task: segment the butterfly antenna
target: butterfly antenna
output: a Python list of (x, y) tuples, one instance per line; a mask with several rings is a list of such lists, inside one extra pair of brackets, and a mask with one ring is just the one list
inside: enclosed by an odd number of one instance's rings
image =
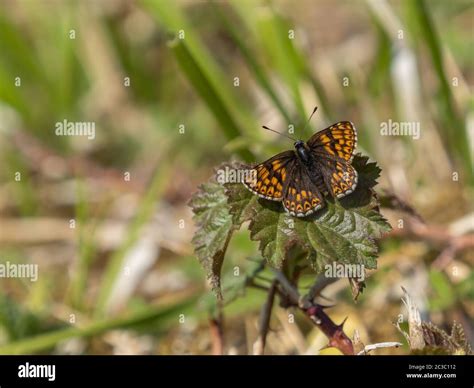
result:
[(313, 110), (307, 121), (304, 126), (300, 131), (300, 135), (302, 134), (311, 120), (311, 119), (316, 112), (318, 108), (317, 105)]
[(266, 126), (263, 126), (261, 127), (267, 130), (271, 131), (280, 135), (288, 138), (294, 141), (295, 141), (297, 140), (292, 137), (289, 137), (291, 136), (285, 134), (272, 129)]

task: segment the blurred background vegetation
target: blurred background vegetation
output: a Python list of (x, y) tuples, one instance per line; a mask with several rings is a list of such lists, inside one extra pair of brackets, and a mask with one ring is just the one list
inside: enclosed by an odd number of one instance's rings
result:
[[(448, 329), (455, 319), (473, 341), (474, 289), (472, 238), (465, 240), (474, 229), (472, 156), (474, 133), (474, 103), (471, 93), (474, 76), (474, 2), (467, 0), (443, 1), (326, 0), (140, 1), (1, 1), (0, 6), (0, 262), (39, 264), (38, 282), (22, 279), (0, 279), (0, 353), (109, 354), (210, 354), (213, 344), (209, 321), (210, 290), (190, 244), (194, 229), (187, 202), (197, 186), (211, 176), (215, 165), (228, 160), (260, 161), (293, 145), (259, 127), (264, 124), (279, 130), (301, 125), (316, 104), (320, 108), (303, 138), (339, 120), (352, 120), (359, 130), (359, 150), (378, 162), (383, 171), (378, 188), (387, 208), (381, 208), (395, 230), (382, 241), (378, 270), (373, 272), (357, 305), (344, 278), (330, 286), (324, 294), (337, 305), (328, 312), (336, 323), (349, 316), (346, 328), (349, 335), (357, 328), (364, 343), (404, 340), (392, 324), (405, 312), (400, 302), (403, 285), (415, 299), (423, 318)], [(260, 290), (250, 290), (225, 308), (225, 354), (248, 354), (256, 338), (259, 309), (266, 297)], [(268, 354), (317, 354), (326, 343), (325, 337), (302, 317), (297, 317), (298, 325), (289, 325), (285, 311), (278, 308), (267, 343)], [(244, 272), (257, 249), (244, 230), (231, 241), (224, 269), (231, 279), (236, 265)], [(95, 122), (96, 138), (55, 135), (55, 123), (65, 120)], [(388, 120), (420, 123), (421, 138), (381, 136), (380, 125)], [(378, 352), (407, 354), (407, 347)], [(409, 203), (426, 223), (419, 223)], [(321, 354), (339, 353), (329, 348)]]

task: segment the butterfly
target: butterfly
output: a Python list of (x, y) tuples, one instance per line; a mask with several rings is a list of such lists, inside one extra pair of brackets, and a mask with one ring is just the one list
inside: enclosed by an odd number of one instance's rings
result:
[(251, 168), (250, 174), (246, 174), (242, 182), (253, 193), (268, 200), (282, 202), (284, 209), (293, 216), (304, 217), (309, 215), (322, 208), (325, 204), (324, 196), (329, 195), (335, 198), (341, 198), (353, 192), (357, 186), (358, 178), (357, 172), (351, 164), (357, 144), (357, 130), (351, 121), (341, 121), (313, 135), (306, 143), (301, 140), (296, 140), (294, 144), (295, 149), (282, 152), (263, 162)]

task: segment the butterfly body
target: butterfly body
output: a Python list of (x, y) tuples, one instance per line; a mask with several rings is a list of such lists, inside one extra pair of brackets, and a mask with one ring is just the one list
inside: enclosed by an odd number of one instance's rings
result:
[(311, 155), (309, 150), (305, 144), (303, 140), (298, 140), (298, 141), (294, 143), (295, 148), (297, 154), (300, 159), (305, 165), (309, 165), (311, 162)]
[(335, 198), (341, 198), (353, 192), (357, 184), (357, 172), (351, 165), (352, 160), (357, 143), (357, 134), (354, 126), (351, 122), (343, 121), (335, 124), (315, 134), (306, 143), (300, 139), (294, 143), (295, 150), (285, 151), (252, 168), (254, 178), (247, 177), (243, 182), (250, 191), (265, 199), (282, 202), (285, 210), (294, 216), (301, 217), (307, 216), (322, 208), (325, 204), (325, 196), (330, 195)]

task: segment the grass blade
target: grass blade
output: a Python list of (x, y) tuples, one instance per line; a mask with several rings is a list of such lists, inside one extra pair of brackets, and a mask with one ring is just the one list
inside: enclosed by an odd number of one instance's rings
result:
[(147, 223), (154, 213), (153, 208), (161, 193), (166, 187), (165, 181), (169, 179), (169, 164), (164, 166), (162, 162), (159, 168), (156, 168), (154, 175), (147, 191), (141, 203), (134, 219), (128, 229), (126, 237), (121, 246), (115, 251), (110, 259), (102, 279), (95, 312), (98, 316), (103, 315), (106, 311), (108, 301), (114, 285), (121, 268), (125, 256), (128, 251), (135, 243), (143, 226)]
[[(182, 40), (175, 40), (170, 46), (182, 70), (195, 89), (204, 100), (220, 124), (223, 131), (229, 141), (241, 136), (241, 131), (230, 113), (226, 107), (224, 101), (219, 97), (218, 93), (197, 62), (185, 44)], [(252, 154), (246, 149), (238, 149), (240, 155), (244, 160), (249, 161), (253, 160)]]
[(30, 354), (50, 349), (62, 341), (72, 338), (85, 338), (101, 334), (110, 330), (117, 329), (132, 329), (137, 326), (145, 324), (154, 323), (157, 329), (162, 329), (168, 327), (173, 322), (177, 322), (178, 318), (178, 314), (182, 314), (191, 312), (197, 299), (196, 297), (187, 297), (186, 300), (178, 302), (172, 306), (164, 308), (163, 306), (145, 309), (130, 316), (94, 322), (82, 328), (72, 327), (42, 334), (31, 338), (27, 338), (1, 346), (0, 347), (0, 354)]
[(439, 82), (439, 95), (440, 117), (442, 122), (439, 130), (442, 137), (450, 150), (450, 154), (453, 159), (459, 159), (472, 178), (473, 169), (467, 132), (464, 123), (460, 118), (456, 108), (450, 84), (444, 68), (442, 46), (428, 7), (424, 0), (407, 1), (406, 3), (410, 16), (409, 20), (414, 24), (413, 29), (420, 32), (419, 36), (427, 45), (433, 66)]
[[(222, 22), (222, 25), (232, 38), (234, 43), (239, 49), (243, 56), (247, 65), (252, 72), (259, 85), (268, 95), (287, 122), (292, 122), (291, 116), (274, 90), (267, 76), (265, 71), (261, 65), (257, 60), (257, 56), (253, 54), (242, 38), (242, 32), (237, 30), (236, 28), (226, 15), (224, 11), (223, 13), (217, 5), (214, 8), (219, 17)], [(239, 20), (239, 25), (244, 23), (240, 20)]]

